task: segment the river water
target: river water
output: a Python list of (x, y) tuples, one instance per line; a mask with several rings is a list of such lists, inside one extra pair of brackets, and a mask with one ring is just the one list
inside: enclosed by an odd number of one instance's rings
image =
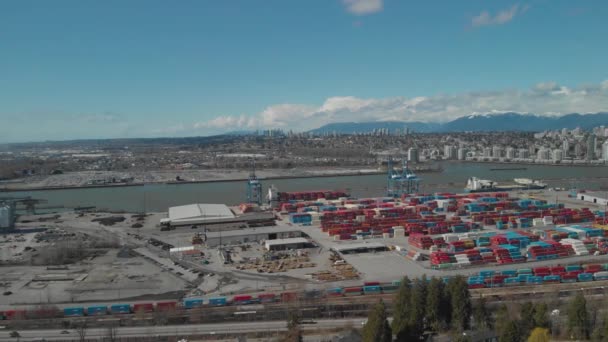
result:
[[(82, 206), (94, 206), (100, 209), (116, 211), (122, 210), (130, 212), (147, 211), (167, 211), (167, 207), (195, 203), (225, 203), (232, 206), (241, 203), (245, 200), (246, 181), (223, 182), (188, 184), (155, 184), (142, 186), (53, 190), (0, 193), (0, 197), (17, 197), (30, 196), (34, 198), (48, 200), (47, 206), (63, 206), (67, 208)], [(499, 181), (510, 181), (514, 178), (527, 178), (540, 179), (555, 187), (596, 189), (600, 186), (608, 186), (608, 167), (560, 166), (442, 162), (443, 172), (433, 173), (423, 173), (419, 175), (422, 180), (420, 192), (462, 192), (467, 179), (472, 176)], [(387, 175), (365, 175), (363, 176), (348, 176), (286, 179), (262, 180), (264, 197), (269, 186), (273, 184), (281, 191), (330, 190), (347, 190), (355, 197), (371, 197), (384, 196), (387, 183)], [(527, 170), (506, 170), (494, 171), (490, 168), (525, 167)]]

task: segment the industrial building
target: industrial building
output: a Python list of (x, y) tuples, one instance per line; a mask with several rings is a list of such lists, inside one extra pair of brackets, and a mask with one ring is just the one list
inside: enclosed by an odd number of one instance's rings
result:
[(577, 196), (578, 199), (600, 205), (604, 205), (604, 206), (608, 205), (608, 192), (601, 193), (599, 192), (586, 192), (584, 193), (578, 193)]
[(275, 251), (295, 249), (309, 248), (316, 247), (310, 241), (305, 238), (300, 237), (296, 238), (278, 239), (273, 240), (269, 240), (265, 241), (265, 246), (266, 250), (271, 251)]
[(365, 243), (347, 244), (349, 245), (336, 246), (331, 249), (342, 254), (354, 254), (363, 253), (378, 252), (387, 251), (388, 249), (384, 244), (376, 242), (363, 242)]
[(161, 227), (171, 227), (201, 225), (203, 226), (225, 224), (241, 224), (244, 226), (251, 226), (274, 225), (274, 214), (267, 212), (260, 212), (246, 213), (241, 215), (237, 215), (227, 206), (223, 204), (191, 204), (182, 206), (170, 207), (168, 211), (168, 218), (164, 218), (160, 220)]
[(214, 232), (208, 232), (206, 235), (206, 245), (209, 247), (216, 247), (222, 245), (236, 245), (240, 244), (258, 242), (281, 239), (291, 239), (293, 238), (308, 237), (296, 227), (282, 226), (280, 227), (266, 227), (246, 229)]

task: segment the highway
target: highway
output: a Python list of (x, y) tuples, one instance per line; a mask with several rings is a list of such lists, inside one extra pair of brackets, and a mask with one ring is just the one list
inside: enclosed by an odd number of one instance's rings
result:
[[(284, 331), (287, 325), (286, 321), (268, 321), (264, 322), (206, 324), (186, 325), (155, 326), (135, 327), (117, 327), (114, 337), (170, 336), (185, 337), (191, 335), (218, 335), (228, 333), (242, 333)], [(20, 341), (44, 341), (70, 340), (79, 341), (79, 332), (73, 329), (68, 330), (58, 329), (48, 330), (26, 330), (18, 331), (20, 337)], [(354, 318), (352, 319), (342, 319), (318, 320), (313, 324), (305, 324), (300, 326), (305, 330), (313, 330), (339, 328), (349, 326), (361, 326), (366, 318)], [(98, 338), (109, 337), (109, 332), (108, 328), (91, 328), (86, 331), (86, 338), (91, 339)], [(13, 342), (18, 339), (10, 336), (11, 330), (4, 330), (0, 332), (0, 342), (9, 341)], [(65, 331), (69, 333), (62, 333)]]

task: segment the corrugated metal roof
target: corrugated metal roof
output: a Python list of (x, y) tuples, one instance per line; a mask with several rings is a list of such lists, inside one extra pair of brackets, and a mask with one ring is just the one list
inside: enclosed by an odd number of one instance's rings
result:
[(299, 238), (276, 239), (272, 240), (266, 240), (266, 246), (284, 245), (295, 244), (301, 244), (310, 242), (307, 239), (299, 237)]
[(235, 216), (233, 212), (224, 204), (189, 204), (191, 205), (178, 206), (169, 208), (169, 218), (172, 220), (179, 220), (197, 218), (234, 218)]

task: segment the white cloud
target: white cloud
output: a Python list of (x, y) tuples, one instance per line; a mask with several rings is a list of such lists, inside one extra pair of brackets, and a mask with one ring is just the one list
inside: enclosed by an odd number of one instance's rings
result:
[(365, 15), (375, 13), (383, 10), (383, 0), (342, 0), (342, 2), (346, 8), (347, 11), (353, 14), (358, 15)]
[(444, 122), (477, 113), (482, 114), (491, 114), (508, 112), (531, 113), (539, 115), (557, 115), (577, 112), (582, 113), (608, 111), (608, 80), (597, 84), (569, 87), (552, 82), (539, 83), (526, 90), (511, 89), (499, 91), (471, 92), (456, 94), (442, 94), (433, 96), (377, 98), (360, 98), (351, 96), (331, 97), (318, 106), (303, 104), (283, 104), (271, 105), (256, 115), (220, 116), (211, 120), (194, 124), (193, 129), (216, 133), (234, 130), (280, 128), (301, 131), (318, 127), (328, 123), (337, 122), (385, 121), (389, 120), (433, 122)]
[(515, 16), (520, 15), (526, 12), (529, 7), (528, 5), (522, 6), (518, 4), (514, 4), (511, 8), (500, 11), (493, 17), (488, 11), (483, 11), (478, 15), (472, 18), (471, 23), (472, 28), (491, 25), (501, 25), (509, 22), (514, 19)]

